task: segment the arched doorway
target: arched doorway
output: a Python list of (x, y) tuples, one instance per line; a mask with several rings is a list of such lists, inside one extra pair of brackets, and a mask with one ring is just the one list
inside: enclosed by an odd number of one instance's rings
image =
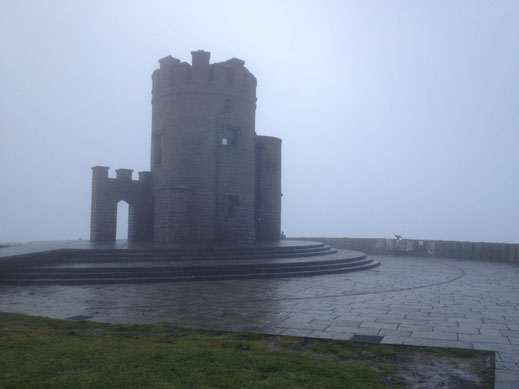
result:
[(122, 200), (117, 203), (117, 210), (116, 233), (116, 240), (128, 240), (129, 232), (129, 204), (125, 201)]

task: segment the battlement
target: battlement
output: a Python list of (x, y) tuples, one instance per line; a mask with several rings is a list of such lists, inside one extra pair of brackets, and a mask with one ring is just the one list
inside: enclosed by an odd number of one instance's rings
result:
[(115, 170), (116, 174), (116, 178), (109, 178), (109, 167), (105, 166), (93, 166), (92, 169), (92, 176), (94, 182), (113, 181), (125, 182), (144, 183), (146, 184), (151, 182), (151, 173), (148, 171), (143, 171), (138, 173), (139, 177), (138, 180), (133, 180), (132, 177), (133, 173), (133, 169), (125, 169), (123, 168)]
[(224, 62), (210, 64), (210, 52), (199, 50), (192, 52), (192, 63), (182, 62), (178, 59), (171, 56), (165, 57), (159, 60), (160, 67), (152, 73), (153, 86), (152, 93), (153, 99), (173, 93), (208, 93), (228, 95), (256, 102), (256, 91), (257, 81), (253, 74), (248, 71), (243, 60), (232, 58)]
[(91, 239), (95, 241), (112, 241), (116, 239), (117, 205), (121, 200), (129, 204), (128, 239), (161, 242), (208, 242), (212, 241), (244, 243), (256, 240), (278, 240), (280, 236), (281, 196), (281, 142), (279, 138), (257, 136), (255, 128), (256, 102), (256, 78), (245, 66), (245, 62), (237, 57), (211, 64), (211, 53), (203, 50), (191, 51), (192, 59), (188, 62), (169, 56), (160, 59), (158, 68), (153, 73), (150, 171), (140, 173), (137, 181), (132, 169), (117, 169), (109, 176), (109, 166), (93, 166), (92, 172)]

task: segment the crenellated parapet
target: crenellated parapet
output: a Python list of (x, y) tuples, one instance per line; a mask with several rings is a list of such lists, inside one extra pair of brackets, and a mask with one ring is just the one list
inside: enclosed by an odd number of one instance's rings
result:
[(123, 182), (130, 181), (136, 183), (148, 183), (151, 179), (151, 172), (147, 171), (142, 171), (138, 173), (138, 180), (133, 180), (133, 169), (125, 169), (123, 168), (115, 170), (116, 174), (116, 178), (109, 178), (109, 167), (105, 166), (93, 166), (92, 169), (94, 183), (106, 181), (114, 181)]
[(108, 178), (109, 167), (103, 166), (93, 166), (92, 171), (92, 192), (91, 215), (91, 240), (100, 241), (115, 241), (116, 229), (117, 205), (120, 200), (129, 203), (129, 232), (128, 236), (130, 240), (148, 240), (152, 239), (151, 230), (153, 222), (152, 214), (153, 210), (152, 184), (151, 173), (146, 171), (139, 172), (139, 180), (132, 180), (133, 169), (116, 169), (116, 178)]
[(280, 235), (281, 191), (281, 139), (257, 136), (255, 127), (257, 78), (245, 67), (245, 61), (235, 58), (211, 65), (209, 51), (192, 51), (192, 63), (183, 62), (169, 55), (159, 60), (159, 68), (153, 72), (150, 172), (140, 172), (138, 180), (133, 180), (131, 169), (117, 169), (115, 178), (108, 178), (109, 167), (93, 166), (91, 240), (115, 240), (117, 204), (121, 199), (129, 203), (129, 239), (165, 242), (226, 242), (245, 243), (257, 240), (278, 240)]
[(256, 79), (247, 69), (244, 61), (234, 58), (224, 62), (211, 64), (209, 51), (193, 51), (191, 64), (169, 56), (159, 60), (159, 69), (153, 73), (151, 167), (155, 205), (154, 239), (162, 241), (233, 241), (248, 242), (255, 241), (254, 206)]
[(210, 52), (200, 50), (192, 52), (192, 65), (170, 56), (165, 57), (159, 60), (160, 67), (152, 73), (153, 86), (152, 93), (153, 100), (172, 93), (208, 93), (225, 95), (246, 100), (254, 104), (256, 103), (256, 90), (257, 82), (255, 76), (246, 68), (243, 60), (233, 58), (224, 62), (209, 64)]

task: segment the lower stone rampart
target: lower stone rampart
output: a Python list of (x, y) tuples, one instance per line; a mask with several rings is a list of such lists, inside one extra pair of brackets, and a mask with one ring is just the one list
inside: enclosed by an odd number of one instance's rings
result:
[(361, 251), (370, 254), (405, 255), (445, 258), (470, 259), (494, 262), (498, 262), (519, 263), (519, 244), (455, 241), (429, 240), (407, 239), (401, 239), (398, 245), (396, 239), (372, 238), (329, 238), (309, 237), (307, 238), (289, 238), (292, 240), (308, 240), (321, 242), (335, 248)]

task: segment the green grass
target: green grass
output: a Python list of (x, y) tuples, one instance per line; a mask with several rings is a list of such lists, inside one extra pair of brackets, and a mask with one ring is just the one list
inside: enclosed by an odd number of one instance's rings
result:
[(394, 347), (379, 345), (364, 345), (341, 341), (331, 341), (241, 333), (233, 333), (155, 325), (117, 325), (49, 319), (0, 312), (0, 388), (192, 388), (383, 388), (388, 383), (398, 383), (397, 368), (389, 362), (397, 352)]

